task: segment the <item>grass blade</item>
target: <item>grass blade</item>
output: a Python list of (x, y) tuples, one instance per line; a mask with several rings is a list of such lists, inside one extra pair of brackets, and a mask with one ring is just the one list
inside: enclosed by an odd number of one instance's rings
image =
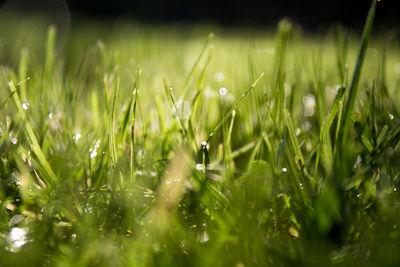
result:
[(325, 141), (328, 136), (329, 130), (331, 127), (338, 112), (340, 107), (343, 100), (344, 93), (345, 89), (344, 87), (340, 87), (338, 91), (328, 114), (328, 115), (324, 121), (321, 128), (320, 135), (319, 146), (316, 157), (315, 172), (317, 171), (321, 154), (323, 149), (324, 144), (325, 146)]
[(246, 92), (242, 94), (241, 98), (232, 106), (226, 114), (217, 125), (211, 132), (206, 142), (209, 143), (209, 142), (214, 135), (221, 127), (226, 121), (230, 116), (235, 109), (237, 109), (244, 99), (253, 88), (261, 81), (264, 76), (264, 73), (262, 73), (256, 81), (248, 88)]
[(25, 128), (30, 145), (33, 152), (36, 156), (41, 167), (41, 169), (46, 173), (42, 177), (47, 186), (55, 185), (57, 183), (58, 179), (46, 158), (39, 144), (39, 142), (30, 123), (26, 118), (25, 110), (23, 110), (21, 101), (15, 85), (11, 80), (8, 85), (14, 100), (14, 102), (17, 108), (18, 113), (21, 117), (23, 119)]
[(366, 22), (363, 33), (361, 44), (357, 61), (352, 80), (349, 90), (345, 108), (344, 109), (342, 124), (341, 129), (341, 149), (343, 149), (347, 141), (347, 137), (350, 130), (350, 124), (351, 118), (355, 105), (358, 90), (358, 86), (360, 81), (362, 69), (372, 29), (375, 16), (376, 5), (377, 1), (373, 0)]
[(111, 113), (110, 127), (109, 142), (110, 155), (111, 157), (112, 166), (115, 167), (117, 163), (117, 148), (115, 134), (115, 127), (116, 107), (116, 103), (119, 91), (120, 81), (119, 77), (117, 80), (117, 84), (116, 89), (114, 93), (112, 108)]
[(131, 137), (130, 139), (131, 143), (130, 160), (130, 173), (131, 181), (134, 181), (135, 157), (134, 150), (135, 152), (135, 129), (136, 113), (137, 97), (138, 97), (141, 84), (140, 83), (141, 74), (141, 70), (142, 69), (138, 68), (136, 76), (136, 85), (134, 89), (132, 99), (131, 106), (133, 106), (132, 108)]
[(190, 83), (198, 66), (199, 65), (201, 60), (206, 53), (208, 47), (210, 42), (214, 36), (213, 32), (212, 34), (211, 32), (207, 37), (205, 41), (202, 49), (199, 55), (190, 72), (184, 84), (184, 89), (183, 96), (185, 96), (189, 88)]
[(295, 155), (297, 159), (296, 162), (299, 165), (300, 169), (303, 165), (304, 167), (304, 159), (295, 131), (292, 119), (289, 112), (285, 109), (284, 111), (285, 119), (285, 123), (286, 123), (289, 135), (290, 141), (292, 145)]

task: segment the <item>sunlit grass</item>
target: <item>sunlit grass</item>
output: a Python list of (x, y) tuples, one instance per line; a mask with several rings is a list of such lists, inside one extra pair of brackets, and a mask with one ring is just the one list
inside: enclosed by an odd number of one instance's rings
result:
[[(66, 46), (58, 54), (56, 28), (50, 27), (42, 46), (0, 46), (0, 93), (0, 266), (193, 266), (360, 265), (397, 265), (400, 240), (399, 187), (400, 124), (397, 97), (400, 87), (400, 53), (398, 41), (391, 32), (373, 33), (374, 2), (362, 36), (338, 26), (324, 35), (310, 36), (285, 19), (280, 23), (276, 33), (203, 27), (150, 27), (123, 22), (113, 25), (81, 23), (79, 28), (73, 28)], [(17, 64), (7, 55), (20, 54)]]

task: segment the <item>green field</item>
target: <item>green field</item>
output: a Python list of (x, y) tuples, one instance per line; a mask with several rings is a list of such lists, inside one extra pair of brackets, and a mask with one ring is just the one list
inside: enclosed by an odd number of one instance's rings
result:
[[(331, 266), (398, 266), (400, 262), (400, 107), (398, 100), (400, 85), (400, 49), (398, 37), (390, 30), (379, 32), (373, 30), (374, 1), (362, 35), (342, 27), (333, 27), (324, 34), (312, 35), (286, 20), (280, 22), (276, 30), (223, 28), (215, 26), (146, 26), (125, 21), (110, 23), (81, 22), (73, 28), (64, 47), (57, 38), (57, 29), (51, 26), (43, 38), (36, 36), (29, 42), (3, 43), (0, 48), (0, 266)], [(15, 28), (16, 41), (23, 37)]]

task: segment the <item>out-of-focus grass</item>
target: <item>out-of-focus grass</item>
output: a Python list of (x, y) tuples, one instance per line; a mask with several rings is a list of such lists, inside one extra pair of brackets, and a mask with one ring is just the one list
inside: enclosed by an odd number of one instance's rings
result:
[[(397, 265), (400, 240), (399, 189), (400, 121), (397, 99), (400, 82), (400, 62), (398, 41), (389, 33), (373, 34), (369, 41), (363, 38), (364, 52), (359, 53), (360, 36), (339, 27), (323, 36), (309, 36), (287, 21), (281, 21), (276, 34), (260, 31), (228, 31), (215, 27), (211, 36), (207, 27), (148, 27), (122, 22), (112, 25), (82, 23), (79, 28), (73, 28), (67, 44), (57, 55), (55, 28), (50, 28), (42, 46), (13, 46), (8, 43), (0, 47), (0, 106), (0, 266), (48, 265), (53, 266), (200, 266), (353, 265)], [(8, 57), (17, 50), (20, 55), (17, 65)], [(364, 65), (356, 68), (357, 54)]]

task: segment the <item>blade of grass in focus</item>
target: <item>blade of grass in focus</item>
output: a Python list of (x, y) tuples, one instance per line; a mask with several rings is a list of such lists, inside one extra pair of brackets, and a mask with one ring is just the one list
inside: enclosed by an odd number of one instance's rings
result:
[(131, 129), (131, 139), (130, 137), (131, 142), (131, 146), (130, 151), (131, 149), (130, 158), (131, 162), (130, 163), (130, 167), (131, 181), (134, 181), (135, 160), (135, 130), (136, 112), (137, 98), (139, 94), (139, 91), (141, 87), (140, 81), (141, 75), (141, 70), (142, 69), (138, 68), (136, 76), (136, 84), (134, 89), (132, 98), (131, 103), (132, 108)]
[(56, 175), (47, 160), (39, 144), (38, 140), (30, 123), (29, 122), (24, 110), (22, 107), (22, 103), (20, 100), (18, 92), (16, 87), (13, 81), (10, 81), (8, 85), (11, 93), (13, 97), (16, 108), (19, 115), (24, 122), (24, 127), (26, 131), (27, 136), (29, 140), (30, 146), (32, 150), (38, 159), (40, 166), (44, 173), (44, 174), (41, 178), (43, 179), (47, 186), (52, 187), (50, 186), (55, 186), (58, 180)]
[[(375, 16), (376, 5), (377, 1), (373, 0), (367, 18), (364, 28), (356, 66), (353, 75), (349, 90), (346, 95), (346, 101), (345, 106), (343, 112), (343, 118), (341, 124), (341, 135), (340, 146), (341, 148), (339, 153), (342, 153), (345, 145), (348, 140), (348, 136), (350, 131), (351, 125), (351, 117), (353, 113), (356, 101), (361, 74), (366, 52), (368, 47), (369, 40), (372, 32), (373, 24)], [(336, 155), (335, 161), (339, 160), (339, 154)]]
[(262, 73), (257, 79), (257, 80), (253, 82), (253, 83), (242, 95), (236, 102), (228, 111), (215, 127), (210, 133), (206, 143), (209, 143), (210, 140), (214, 135), (221, 127), (225, 122), (231, 115), (233, 111), (237, 109), (248, 94), (262, 79), (264, 77), (264, 73)]

